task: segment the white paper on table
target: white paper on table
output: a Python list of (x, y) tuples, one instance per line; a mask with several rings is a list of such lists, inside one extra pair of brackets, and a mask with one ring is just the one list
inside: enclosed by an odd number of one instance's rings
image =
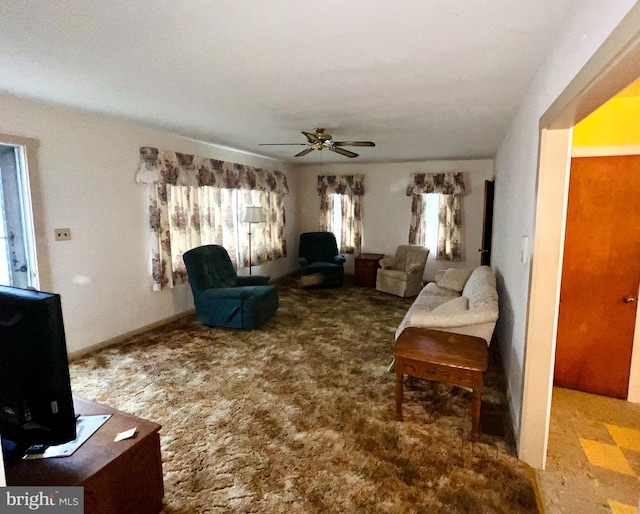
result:
[(76, 438), (72, 441), (60, 445), (50, 446), (42, 453), (34, 454), (27, 454), (22, 457), (24, 460), (63, 457), (67, 457), (71, 455), (87, 440), (110, 418), (110, 414), (104, 415), (79, 415), (76, 421)]
[(134, 436), (136, 432), (137, 428), (138, 427), (134, 427), (126, 431), (118, 433), (114, 438), (114, 442), (116, 442), (130, 438)]

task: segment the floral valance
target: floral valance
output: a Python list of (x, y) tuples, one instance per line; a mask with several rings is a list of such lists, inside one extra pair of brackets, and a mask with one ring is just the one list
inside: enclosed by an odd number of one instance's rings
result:
[(163, 151), (150, 147), (140, 147), (140, 161), (136, 174), (136, 182), (147, 184), (164, 184), (194, 186), (210, 186), (228, 189), (241, 189), (258, 190), (285, 194), (289, 192), (286, 175), (279, 171), (272, 171), (240, 164), (175, 152)]
[(465, 186), (462, 173), (458, 172), (450, 172), (448, 173), (413, 173), (410, 177), (410, 182), (406, 190), (406, 195), (409, 196), (434, 193), (437, 194), (456, 195), (465, 196)]
[(332, 194), (339, 194), (343, 195), (348, 194), (363, 196), (365, 191), (364, 186), (364, 175), (341, 175), (337, 176), (318, 176), (317, 187), (317, 191), (319, 195)]

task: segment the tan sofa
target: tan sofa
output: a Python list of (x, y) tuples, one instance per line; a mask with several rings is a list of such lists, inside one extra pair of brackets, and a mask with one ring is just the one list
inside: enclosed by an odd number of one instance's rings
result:
[(495, 274), (488, 266), (481, 266), (472, 270), (441, 270), (435, 273), (435, 282), (430, 282), (421, 290), (396, 331), (395, 338), (397, 339), (404, 328), (414, 326), (480, 337), (490, 344), (499, 313)]
[(377, 270), (376, 285), (377, 290), (403, 297), (409, 297), (416, 296), (422, 288), (422, 282), (424, 270), (429, 253), (429, 249), (423, 246), (417, 245), (399, 245), (394, 256), (386, 256), (380, 260), (380, 264), (381, 268)]

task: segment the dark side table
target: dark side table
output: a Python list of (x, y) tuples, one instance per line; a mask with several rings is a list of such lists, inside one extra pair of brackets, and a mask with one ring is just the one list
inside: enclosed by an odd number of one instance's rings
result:
[(354, 286), (371, 287), (375, 288), (376, 282), (377, 271), (380, 267), (379, 260), (383, 258), (385, 254), (369, 253), (362, 253), (355, 257), (355, 271)]

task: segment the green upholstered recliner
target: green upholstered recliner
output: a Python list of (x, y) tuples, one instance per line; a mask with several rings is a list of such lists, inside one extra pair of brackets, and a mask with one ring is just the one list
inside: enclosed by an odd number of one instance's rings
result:
[(196, 312), (201, 323), (208, 326), (214, 326), (247, 329), (257, 328), (274, 315), (279, 305), (277, 286), (268, 284), (269, 276), (238, 276), (226, 249), (218, 245), (205, 245), (187, 251), (183, 256), (193, 295)]
[(338, 287), (343, 285), (344, 279), (344, 267), (345, 257), (339, 253), (335, 236), (332, 232), (309, 232), (300, 234), (299, 253), (299, 261), (304, 285), (305, 278), (316, 277), (319, 279), (308, 282), (311, 284), (326, 287)]

